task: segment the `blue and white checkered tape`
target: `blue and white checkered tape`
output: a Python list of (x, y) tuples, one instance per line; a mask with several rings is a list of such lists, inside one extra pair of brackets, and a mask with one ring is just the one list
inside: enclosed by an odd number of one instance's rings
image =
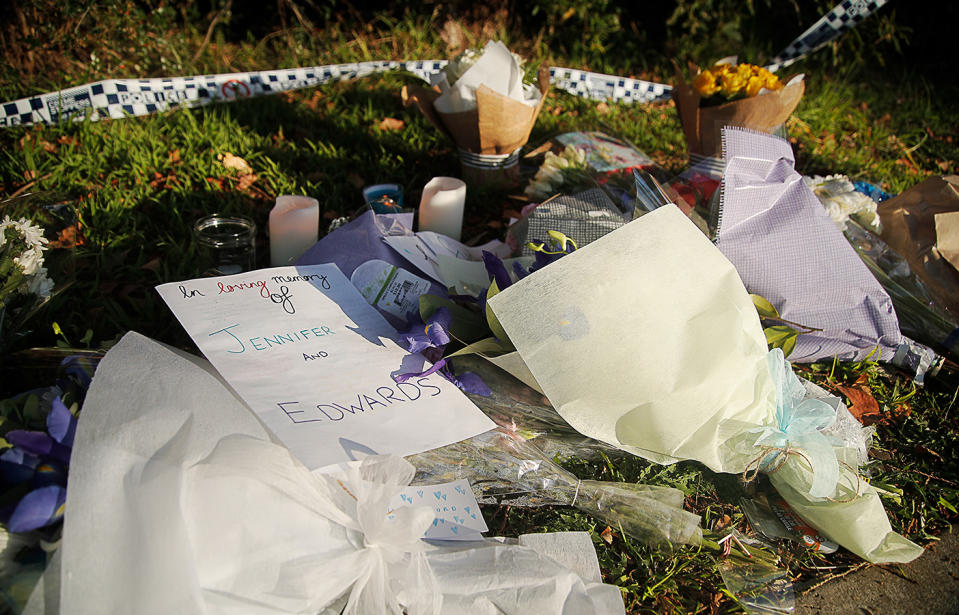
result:
[[(359, 78), (390, 71), (407, 71), (427, 81), (448, 63), (444, 60), (419, 61), (374, 61), (266, 71), (183, 77), (140, 79), (112, 79), (0, 104), (0, 127), (45, 123), (53, 124), (69, 120), (112, 118), (147, 115), (179, 107), (192, 107), (322, 85), (332, 82)], [(552, 67), (549, 74), (553, 87), (584, 98), (625, 103), (646, 103), (666, 100), (671, 96), (672, 86), (648, 81), (569, 68)], [(889, 0), (844, 0), (780, 53), (767, 68), (774, 71), (791, 64), (833, 40), (885, 4)]]

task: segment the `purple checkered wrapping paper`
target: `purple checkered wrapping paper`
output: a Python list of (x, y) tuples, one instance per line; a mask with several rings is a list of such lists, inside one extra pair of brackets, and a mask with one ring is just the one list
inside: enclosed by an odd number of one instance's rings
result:
[[(723, 132), (723, 148), (726, 165), (722, 183), (721, 209), (716, 245), (735, 266), (747, 289), (768, 299), (784, 319), (823, 330), (800, 335), (789, 361), (802, 363), (837, 357), (841, 360), (862, 360), (878, 346), (883, 360), (892, 359), (902, 338), (891, 299), (858, 256), (794, 167), (795, 159), (789, 143), (778, 137), (745, 129), (726, 127)], [(872, 359), (881, 358), (877, 350)]]

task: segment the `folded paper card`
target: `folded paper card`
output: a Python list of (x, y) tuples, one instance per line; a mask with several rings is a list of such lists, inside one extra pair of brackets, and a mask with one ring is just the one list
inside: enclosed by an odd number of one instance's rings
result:
[(408, 462), (390, 456), (369, 457), (336, 474), (311, 473), (279, 444), (206, 362), (130, 332), (102, 360), (84, 405), (74, 447), (62, 547), (60, 603), (64, 612), (121, 614), (278, 613), (417, 614), (494, 612), (503, 613), (623, 613), (617, 589), (600, 583), (581, 562), (565, 564), (548, 555), (549, 549), (492, 541), (431, 544), (420, 539), (436, 517), (431, 506), (392, 507), (390, 503), (405, 492), (415, 470)]
[(234, 276), (198, 279), (162, 285), (156, 288), (200, 349), (267, 426), (311, 469), (355, 459), (355, 452), (406, 455), (461, 440), (494, 427), (492, 423), (451, 382), (436, 374), (396, 383), (391, 376), (402, 363), (407, 372), (425, 370), (423, 356), (409, 354), (395, 343), (396, 331), (373, 309), (334, 264), (259, 270)]
[[(778, 349), (768, 352), (757, 313), (734, 267), (677, 207), (670, 205), (655, 210), (516, 283), (490, 299), (489, 304), (533, 376), (558, 412), (581, 433), (660, 463), (694, 458), (716, 471), (737, 473), (760, 469), (792, 490), (782, 493), (799, 514), (815, 508), (815, 528), (869, 561), (909, 561), (923, 550), (892, 531), (875, 491), (848, 468), (858, 467), (857, 452), (821, 432), (836, 421), (835, 409), (795, 391), (803, 388)], [(851, 525), (852, 513), (860, 517)]]
[(862, 360), (868, 355), (889, 360), (894, 356), (902, 338), (892, 300), (856, 253), (794, 166), (794, 156), (790, 144), (781, 138), (743, 129), (727, 128), (724, 133), (725, 170), (716, 245), (735, 266), (747, 289), (769, 300), (784, 319), (817, 331), (801, 332), (789, 359), (795, 362), (813, 362), (821, 359)]

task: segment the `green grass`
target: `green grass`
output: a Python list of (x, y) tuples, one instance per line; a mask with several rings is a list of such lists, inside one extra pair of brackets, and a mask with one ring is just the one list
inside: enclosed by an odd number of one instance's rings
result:
[[(78, 246), (51, 252), (52, 276), (67, 287), (36, 314), (9, 350), (57, 345), (105, 347), (131, 329), (176, 346), (194, 347), (153, 290), (157, 284), (198, 276), (189, 226), (198, 216), (217, 211), (250, 215), (258, 225), (258, 262), (267, 265), (266, 221), (276, 195), (301, 193), (319, 197), (324, 220), (353, 213), (362, 205), (360, 186), (389, 181), (402, 183), (412, 204), (430, 176), (460, 174), (454, 148), (417, 113), (402, 107), (398, 90), (413, 77), (393, 73), (262, 98), (138, 118), (0, 130), (0, 200), (14, 194), (34, 194), (4, 207), (1, 213), (42, 215), (39, 206), (64, 202), (68, 212), (53, 224), (79, 229)], [(538, 30), (530, 17), (519, 30), (503, 16), (462, 12), (456, 36), (442, 35), (447, 14), (403, 10), (321, 21), (322, 3), (302, 21), (289, 8), (305, 4), (281, 3), (288, 25), (281, 29), (273, 16), (255, 36), (242, 33), (245, 14), (226, 15), (205, 35), (221, 4), (205, 15), (192, 3), (182, 13), (119, 0), (103, 3), (92, 13), (66, 2), (58, 18), (39, 19), (50, 4), (37, 0), (23, 9), (27, 27), (10, 20), (2, 40), (6, 61), (0, 67), (0, 102), (105, 78), (184, 75), (370, 60), (447, 58), (452, 43), (477, 46), (496, 33), (535, 64), (541, 62), (670, 82), (673, 69), (669, 59), (740, 52), (744, 59), (772, 54), (772, 47), (744, 16), (722, 32), (714, 24), (694, 29), (695, 8), (709, 3), (684, 3), (683, 22), (652, 24), (644, 31), (619, 8), (623, 38), (612, 35), (609, 20), (589, 20), (582, 1), (571, 18), (549, 12)], [(930, 175), (955, 173), (959, 150), (959, 116), (954, 105), (959, 88), (949, 80), (935, 80), (880, 44), (884, 67), (845, 61), (873, 42), (859, 37), (828, 49), (786, 71), (807, 73), (807, 94), (786, 127), (797, 151), (799, 171), (808, 174), (843, 173), (898, 193)], [(895, 529), (922, 543), (933, 539), (959, 517), (959, 458), (953, 443), (958, 430), (955, 388), (914, 389), (907, 379), (873, 364), (813, 366), (803, 373), (825, 386), (866, 377), (887, 419), (879, 423), (871, 479), (891, 493), (884, 501)], [(712, 554), (692, 548), (653, 548), (634, 543), (613, 527), (610, 531), (585, 514), (564, 507), (539, 510), (486, 507), (490, 528), (508, 535), (529, 531), (580, 529), (592, 532), (606, 581), (622, 586), (629, 613), (742, 612), (725, 592)], [(602, 105), (552, 90), (531, 137), (531, 146), (565, 130), (600, 129), (632, 141), (672, 175), (683, 169), (687, 153), (674, 105)], [(702, 515), (706, 530), (746, 527), (736, 502), (751, 489), (736, 476), (717, 475), (692, 462), (663, 468), (629, 456), (598, 463), (572, 459), (565, 465), (580, 477), (670, 485), (684, 490), (688, 509)], [(519, 203), (501, 192), (470, 190), (466, 237), (485, 240), (501, 236), (507, 216)], [(824, 558), (787, 543), (778, 545), (792, 580), (824, 579), (823, 562), (841, 569), (856, 565), (856, 558), (842, 553)], [(226, 152), (247, 160), (257, 178), (251, 184), (217, 159)], [(384, 117), (403, 120), (402, 131), (380, 129)], [(3, 382), (4, 395), (15, 393), (27, 382)], [(568, 34), (573, 27), (584, 33), (582, 44), (573, 45)], [(739, 47), (721, 48), (732, 39), (721, 33), (739, 33)], [(773, 8), (757, 1), (755, 19)], [(655, 27), (676, 35), (664, 43)], [(657, 46), (638, 52), (641, 42)]]

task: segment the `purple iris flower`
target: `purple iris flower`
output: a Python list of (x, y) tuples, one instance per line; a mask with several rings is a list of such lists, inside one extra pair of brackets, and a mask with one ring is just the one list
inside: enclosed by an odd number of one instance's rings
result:
[(13, 430), (4, 436), (13, 447), (0, 454), (0, 478), (7, 486), (29, 490), (15, 506), (1, 512), (11, 532), (27, 532), (54, 524), (62, 519), (66, 497), (67, 470), (76, 430), (77, 420), (57, 395), (46, 418), (47, 433), (37, 431)]
[(483, 396), (490, 396), (491, 390), (479, 376), (471, 372), (467, 372), (457, 376), (450, 370), (446, 359), (441, 358), (430, 367), (422, 372), (401, 374), (394, 377), (394, 381), (398, 383), (402, 383), (414, 378), (426, 377), (435, 373), (438, 373), (465, 392)]
[(453, 318), (449, 308), (441, 307), (434, 312), (432, 316), (424, 323), (417, 312), (411, 311), (407, 316), (408, 328), (400, 334), (400, 339), (407, 343), (409, 352), (414, 353), (421, 352), (429, 348), (441, 348), (450, 342), (449, 328), (452, 323)]
[(484, 265), (488, 273), (495, 281), (499, 290), (503, 290), (511, 285), (512, 281), (502, 260), (498, 257), (490, 252), (484, 250), (482, 254)]

